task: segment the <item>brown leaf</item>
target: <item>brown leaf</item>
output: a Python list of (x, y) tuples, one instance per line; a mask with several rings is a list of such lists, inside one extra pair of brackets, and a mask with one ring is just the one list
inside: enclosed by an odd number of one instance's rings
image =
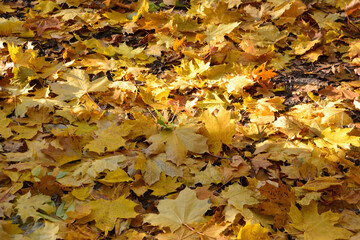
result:
[(59, 183), (57, 182), (55, 177), (50, 175), (45, 175), (45, 176), (41, 178), (40, 182), (35, 182), (33, 186), (33, 187), (35, 191), (37, 190), (42, 193), (42, 194), (51, 196), (54, 194), (61, 196), (63, 195), (63, 192)]
[(290, 191), (286, 185), (279, 181), (279, 183), (272, 183), (266, 182), (266, 184), (260, 187), (259, 190), (262, 196), (266, 197), (266, 201), (261, 203), (257, 206), (256, 210), (263, 214), (268, 215), (274, 216), (274, 228), (279, 229), (283, 228), (285, 223), (287, 219), (287, 213), (289, 212), (291, 204), (295, 200), (294, 197), (295, 197), (294, 193)]
[(42, 149), (41, 152), (51, 157), (61, 165), (65, 164), (69, 162), (81, 159), (81, 155), (82, 153), (81, 149), (79, 145), (80, 143), (79, 138), (75, 137), (65, 137), (59, 136), (61, 137), (58, 137), (60, 143), (63, 149), (60, 149), (55, 147), (50, 144), (48, 148), (46, 149)]
[(56, 18), (49, 17), (47, 18), (37, 16), (34, 18), (26, 21), (25, 26), (33, 30), (36, 30), (38, 36), (41, 36), (43, 32), (49, 29), (61, 29), (61, 25), (59, 20)]

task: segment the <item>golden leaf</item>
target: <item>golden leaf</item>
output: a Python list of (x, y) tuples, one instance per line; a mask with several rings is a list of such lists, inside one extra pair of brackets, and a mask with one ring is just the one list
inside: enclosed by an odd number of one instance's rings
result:
[(220, 107), (219, 111), (216, 116), (212, 115), (208, 110), (203, 113), (202, 118), (205, 124), (205, 127), (208, 133), (206, 135), (208, 138), (208, 142), (210, 146), (209, 150), (215, 154), (218, 154), (221, 150), (222, 144), (230, 145), (232, 138), (236, 132), (236, 126), (234, 122), (231, 118), (231, 112), (222, 107)]
[(347, 239), (354, 234), (353, 233), (343, 228), (338, 227), (334, 226), (339, 222), (339, 214), (334, 213), (330, 210), (321, 214), (318, 213), (317, 203), (313, 201), (309, 206), (303, 206), (300, 211), (295, 205), (291, 205), (289, 215), (291, 219), (290, 225), (301, 232), (301, 234), (305, 240), (314, 240), (312, 239), (323, 240)]
[(206, 143), (206, 138), (199, 134), (195, 134), (198, 128), (194, 125), (186, 125), (184, 126), (180, 126), (171, 131), (167, 129), (163, 130), (158, 134), (151, 136), (147, 141), (151, 143), (148, 149), (146, 149), (146, 153), (149, 157), (149, 155), (158, 153), (165, 149), (167, 159), (171, 161), (177, 165), (181, 165), (185, 159), (186, 155), (189, 151), (194, 153), (201, 154), (208, 151), (208, 147)]

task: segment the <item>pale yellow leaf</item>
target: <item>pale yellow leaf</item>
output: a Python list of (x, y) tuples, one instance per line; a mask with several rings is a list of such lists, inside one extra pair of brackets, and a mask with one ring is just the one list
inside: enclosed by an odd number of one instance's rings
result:
[(162, 227), (170, 227), (171, 231), (174, 231), (181, 227), (183, 224), (187, 224), (202, 223), (206, 221), (203, 216), (210, 207), (210, 203), (208, 203), (208, 200), (201, 200), (197, 199), (195, 191), (188, 188), (185, 188), (179, 195), (176, 199), (170, 199), (160, 200), (158, 206), (159, 214), (147, 214), (144, 219), (144, 222), (149, 222), (150, 224)]

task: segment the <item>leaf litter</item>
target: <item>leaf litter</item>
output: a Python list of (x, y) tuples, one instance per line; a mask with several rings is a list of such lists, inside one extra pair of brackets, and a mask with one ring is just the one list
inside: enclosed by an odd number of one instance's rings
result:
[(101, 1), (67, 0), (29, 1), (22, 0), (0, 2), (0, 152), (0, 239), (7, 239), (304, 239), (359, 239), (360, 172), (359, 167), (360, 138), (359, 69), (360, 62), (359, 25), (360, 5), (358, 0), (334, 1), (225, 0)]

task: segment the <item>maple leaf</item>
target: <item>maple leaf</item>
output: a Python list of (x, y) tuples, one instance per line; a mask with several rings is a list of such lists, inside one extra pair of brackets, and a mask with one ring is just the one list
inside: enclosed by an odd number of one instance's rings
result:
[(52, 145), (51, 145), (46, 149), (42, 149), (41, 152), (51, 157), (61, 165), (65, 164), (69, 162), (77, 160), (82, 158), (81, 157), (82, 153), (80, 145), (79, 138), (75, 137), (59, 137), (59, 142), (62, 147), (62, 150), (61, 148), (57, 148)]
[(266, 169), (273, 164), (267, 160), (270, 155), (269, 153), (265, 153), (263, 154), (258, 154), (253, 158), (251, 160), (252, 165), (255, 170), (255, 174), (256, 173), (258, 172), (260, 168)]
[[(110, 126), (111, 127), (106, 128), (103, 132), (99, 134), (97, 138), (87, 144), (84, 148), (97, 153), (99, 154), (103, 153), (107, 151), (115, 151), (121, 147), (125, 146), (126, 141), (123, 137), (129, 134), (130, 131), (132, 127), (132, 125), (128, 124), (123, 124), (119, 126), (118, 127), (115, 123)], [(114, 141), (114, 138), (116, 138), (116, 141)]]
[(148, 222), (153, 225), (156, 225), (162, 227), (170, 227), (171, 231), (173, 232), (179, 228), (184, 224), (189, 225), (196, 223), (202, 223), (206, 221), (206, 220), (203, 216), (210, 206), (207, 200), (201, 200), (197, 199), (195, 191), (188, 188), (185, 188), (179, 195), (176, 199), (170, 199), (160, 200), (158, 206), (159, 214), (147, 214), (144, 219), (144, 222)]
[(247, 87), (251, 86), (255, 84), (255, 81), (253, 80), (249, 77), (245, 75), (238, 75), (230, 78), (227, 88), (228, 93), (235, 95), (240, 95), (244, 93), (244, 88)]
[(43, 14), (47, 14), (51, 12), (56, 8), (56, 9), (60, 9), (60, 7), (57, 3), (50, 1), (42, 1), (40, 2), (34, 6), (34, 9), (37, 10), (41, 11)]
[[(86, 177), (87, 176), (95, 179), (99, 173), (100, 173), (106, 170), (113, 171), (117, 170), (119, 166), (119, 164), (125, 161), (126, 157), (123, 155), (115, 155), (113, 156), (109, 156), (98, 159), (97, 159), (93, 161), (82, 162), (82, 163), (76, 166), (76, 168), (72, 174), (72, 178), (73, 177), (77, 180), (78, 180), (82, 177)], [(62, 182), (63, 179), (58, 180)]]
[(53, 99), (44, 98), (24, 97), (20, 97), (19, 99), (21, 102), (17, 105), (15, 110), (15, 114), (20, 117), (24, 117), (27, 112), (29, 108), (36, 107), (46, 107), (50, 110), (48, 111), (53, 111), (55, 106), (62, 107), (64, 107), (68, 105), (64, 102), (59, 100)]
[(119, 168), (114, 171), (107, 173), (107, 174), (104, 179), (99, 179), (99, 182), (101, 182), (105, 184), (108, 183), (114, 183), (121, 182), (132, 181), (133, 179), (128, 176), (128, 175), (123, 169)]
[(0, 126), (0, 136), (3, 138), (7, 138), (14, 134), (11, 131), (8, 126), (11, 122), (11, 120), (7, 118), (6, 117), (7, 114), (4, 112), (0, 110), (0, 120), (2, 124)]
[(201, 171), (192, 171), (194, 175), (193, 181), (196, 183), (200, 183), (204, 185), (217, 184), (221, 182), (223, 176), (222, 175), (219, 169), (221, 169), (217, 166), (213, 166), (210, 162), (207, 165), (205, 170)]
[(321, 133), (324, 137), (325, 140), (333, 144), (336, 144), (344, 148), (348, 148), (350, 145), (348, 144), (351, 144), (358, 147), (360, 146), (360, 138), (357, 136), (353, 136), (348, 134), (353, 130), (350, 128), (337, 128), (333, 129), (329, 127), (322, 131)]
[(39, 182), (34, 183), (34, 189), (36, 189), (40, 192), (45, 195), (51, 196), (54, 194), (61, 196), (63, 195), (63, 191), (62, 193), (60, 185), (57, 181), (56, 183), (56, 177), (50, 175), (46, 175), (42, 177)]
[(36, 239), (40, 240), (44, 239), (49, 240), (55, 240), (59, 238), (60, 236), (58, 235), (59, 229), (59, 225), (55, 223), (51, 223), (47, 221), (46, 220), (44, 224), (45, 226), (43, 228), (37, 229), (35, 231), (28, 235), (30, 239)]
[(37, 16), (35, 18), (28, 20), (25, 24), (25, 26), (33, 30), (35, 30), (37, 31), (37, 35), (40, 36), (44, 33), (43, 32), (49, 29), (61, 29), (60, 22), (57, 18), (50, 18), (52, 17), (46, 18), (45, 18)]
[(232, 138), (236, 133), (236, 126), (234, 122), (231, 118), (231, 113), (221, 106), (216, 116), (212, 115), (208, 110), (203, 113), (202, 118), (205, 124), (205, 127), (208, 133), (204, 136), (208, 137), (208, 142), (210, 146), (209, 150), (215, 154), (218, 154), (221, 150), (222, 144), (231, 145)]
[(18, 198), (16, 207), (14, 208), (18, 210), (18, 214), (24, 222), (29, 217), (33, 217), (35, 221), (36, 221), (42, 217), (38, 211), (38, 210), (42, 210), (49, 214), (54, 212), (56, 210), (55, 209), (52, 205), (48, 204), (52, 202), (52, 201), (50, 196), (42, 195), (41, 194), (32, 196), (30, 192), (27, 192), (29, 193), (23, 195)]
[(237, 236), (237, 239), (244, 240), (270, 240), (270, 238), (268, 234), (269, 232), (269, 230), (261, 226), (260, 223), (252, 224), (251, 224), (249, 220), (245, 225), (246, 226), (241, 227), (241, 228)]
[(333, 177), (320, 177), (313, 180), (309, 181), (303, 186), (302, 187), (303, 189), (311, 191), (318, 191), (323, 190), (332, 186), (341, 185), (341, 183), (337, 178)]
[(339, 214), (334, 213), (330, 210), (321, 214), (318, 213), (318, 207), (316, 202), (312, 201), (310, 205), (302, 207), (301, 212), (295, 205), (291, 205), (290, 209), (289, 214), (291, 221), (290, 225), (301, 232), (305, 240), (311, 240), (313, 239), (324, 240), (347, 239), (354, 234), (353, 233), (343, 228), (333, 226), (339, 222)]
[(286, 116), (282, 116), (278, 118), (277, 119), (273, 124), (272, 124), (274, 128), (287, 135), (289, 139), (293, 139), (299, 137), (299, 136), (303, 129), (303, 126), (298, 122), (294, 119), (290, 117)]
[(138, 20), (143, 14), (148, 12), (149, 8), (149, 1), (147, 0), (141, 0), (137, 2), (135, 10), (136, 12), (129, 15), (128, 15), (131, 19), (134, 22)]
[(176, 191), (176, 189), (182, 185), (182, 183), (178, 182), (176, 177), (172, 178), (173, 177), (168, 177), (163, 173), (161, 173), (160, 180), (158, 181), (154, 184), (149, 187), (150, 190), (153, 190), (152, 195), (159, 196), (163, 196), (169, 193)]
[(194, 153), (201, 154), (208, 151), (208, 147), (206, 143), (206, 139), (203, 135), (196, 134), (198, 127), (194, 125), (183, 125), (185, 126), (180, 126), (171, 131), (167, 129), (163, 130), (158, 134), (151, 136), (147, 141), (152, 144), (146, 149), (146, 155), (148, 156), (152, 154), (158, 153), (161, 149), (165, 149), (167, 159), (178, 165), (178, 166), (182, 164), (185, 158), (188, 151), (190, 151)]
[(17, 18), (15, 17), (11, 17), (8, 19), (4, 18), (0, 18), (0, 34), (4, 36), (13, 36), (14, 34), (18, 34), (23, 37), (32, 37), (36, 34), (24, 26), (25, 21), (21, 21)]
[(177, 167), (174, 163), (167, 161), (166, 156), (166, 154), (162, 153), (159, 154), (146, 160), (144, 171), (144, 176), (143, 174), (144, 179), (147, 184), (151, 185), (160, 180), (161, 174), (161, 173), (165, 173), (167, 175), (171, 177), (174, 177), (183, 176), (183, 172), (181, 168)]
[(9, 44), (8, 46), (8, 50), (12, 61), (15, 63), (25, 67), (29, 67), (29, 63), (31, 58), (33, 58), (34, 54), (34, 52), (32, 49), (28, 49), (24, 51), (23, 52), (22, 48), (13, 44)]
[(89, 77), (85, 70), (79, 69), (71, 69), (68, 73), (64, 73), (62, 77), (67, 81), (65, 82), (60, 82), (60, 81), (52, 83), (50, 85), (53, 92), (59, 95), (56, 99), (63, 100), (69, 100), (81, 98), (85, 94), (92, 92), (102, 92), (107, 90), (110, 83), (107, 79), (107, 77), (102, 77), (92, 81), (89, 80)]
[(90, 194), (92, 187), (90, 186), (85, 187), (81, 186), (80, 188), (74, 188), (71, 192), (72, 195), (78, 199), (84, 201)]
[(205, 33), (206, 36), (205, 41), (209, 42), (216, 39), (218, 37), (223, 37), (224, 35), (229, 33), (235, 29), (241, 23), (237, 22), (233, 22), (233, 23), (224, 24), (214, 25), (209, 25), (206, 30)]
[[(291, 203), (294, 201), (294, 194), (290, 191), (286, 185), (280, 182), (276, 183), (267, 182), (258, 189), (261, 195), (267, 198), (267, 201), (260, 203), (256, 208), (260, 213), (268, 215), (274, 215), (274, 228), (282, 228), (286, 221), (287, 217), (287, 213), (289, 212)], [(274, 185), (277, 184), (277, 186)]]
[(259, 82), (259, 84), (263, 86), (264, 87), (271, 87), (273, 83), (269, 82), (269, 80), (277, 75), (273, 70), (266, 70), (265, 68), (265, 64), (262, 65), (255, 69), (254, 70), (252, 74), (253, 74), (255, 80)]
[(187, 61), (183, 59), (180, 66), (179, 67), (175, 66), (175, 70), (178, 74), (186, 79), (191, 79), (195, 78), (198, 74), (200, 74), (204, 72), (210, 68), (210, 62), (206, 63), (203, 60), (199, 59), (195, 59), (191, 61)]
[(117, 199), (112, 201), (110, 200), (99, 199), (95, 201), (94, 200), (84, 206), (90, 206), (91, 212), (86, 218), (91, 221), (91, 220), (95, 220), (95, 226), (104, 231), (106, 235), (110, 231), (114, 228), (116, 219), (121, 218), (134, 218), (139, 214), (134, 211), (134, 207), (138, 205), (132, 201), (127, 199), (123, 195)]
[(297, 36), (297, 40), (293, 42), (291, 46), (294, 50), (294, 53), (297, 55), (301, 55), (305, 53), (315, 46), (316, 44), (320, 43), (320, 40), (318, 39), (311, 40), (310, 37), (302, 34)]
[(254, 205), (259, 203), (259, 200), (254, 197), (255, 193), (250, 189), (246, 187), (244, 187), (238, 184), (233, 184), (228, 187), (223, 193), (222, 191), (222, 198), (223, 196), (227, 200), (230, 205), (232, 205), (242, 213), (245, 211), (246, 206)]

